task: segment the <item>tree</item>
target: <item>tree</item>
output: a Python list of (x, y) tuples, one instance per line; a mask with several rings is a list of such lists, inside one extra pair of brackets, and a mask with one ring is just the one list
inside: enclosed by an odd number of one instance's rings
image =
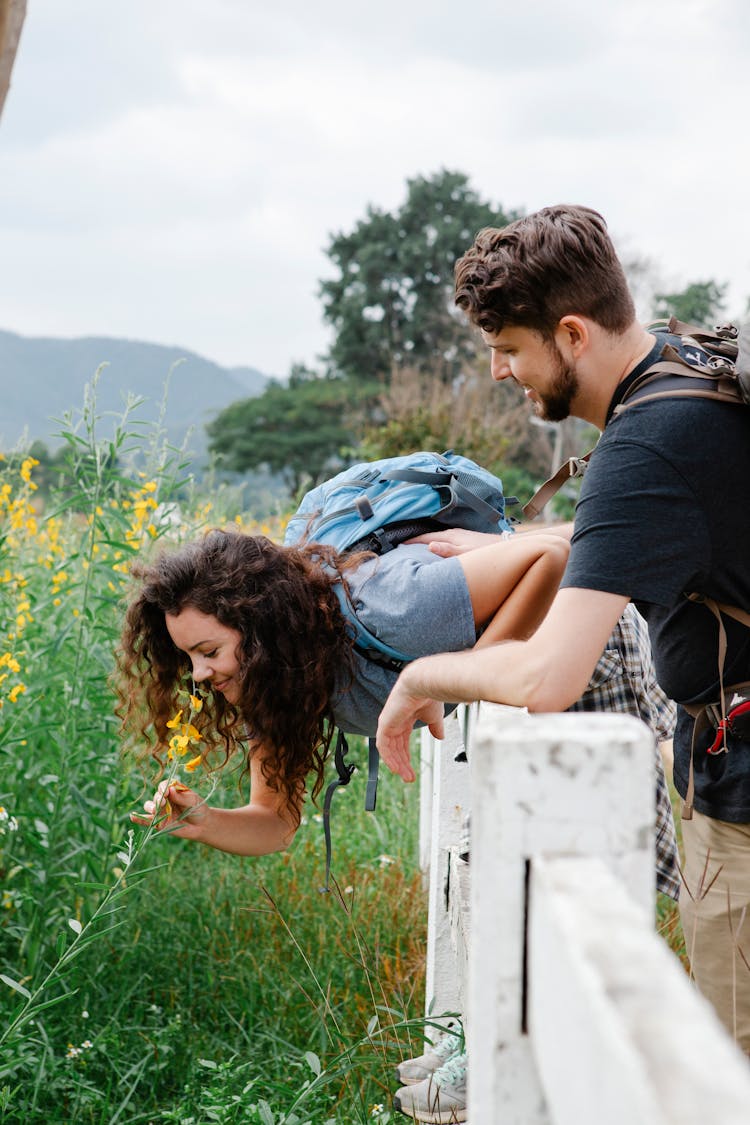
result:
[(3, 109), (11, 81), (11, 76), (20, 37), (26, 13), (26, 0), (0, 0), (0, 115)]
[(331, 370), (355, 380), (386, 379), (403, 366), (429, 372), (447, 382), (459, 373), (463, 360), (474, 351), (470, 335), (453, 302), (453, 272), (456, 259), (468, 248), (480, 228), (503, 225), (517, 217), (481, 200), (462, 173), (443, 170), (430, 177), (418, 177), (407, 182), (407, 200), (396, 212), (387, 212), (371, 207), (350, 233), (335, 234), (326, 251), (337, 272), (337, 276), (320, 284), (325, 317), (336, 333), (328, 358)]
[(287, 385), (271, 382), (260, 396), (241, 400), (225, 408), (207, 426), (210, 453), (221, 457), (221, 466), (231, 471), (244, 472), (262, 467), (282, 475), (292, 495), (296, 495), (306, 483), (316, 484), (343, 463), (353, 443), (358, 421), (357, 410), (365, 407), (372, 390), (363, 384), (352, 388), (345, 379), (318, 376), (302, 366), (294, 366)]
[(702, 282), (694, 282), (687, 285), (683, 290), (673, 293), (658, 293), (655, 297), (655, 317), (668, 319), (673, 315), (681, 321), (703, 327), (712, 325), (719, 322), (724, 311), (727, 283), (721, 284), (713, 280)]

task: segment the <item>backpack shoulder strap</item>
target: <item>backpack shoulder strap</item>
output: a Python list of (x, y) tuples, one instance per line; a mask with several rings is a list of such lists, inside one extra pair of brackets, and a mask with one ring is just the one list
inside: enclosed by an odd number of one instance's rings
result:
[[(334, 794), (339, 789), (348, 785), (357, 767), (354, 763), (346, 762), (349, 747), (344, 731), (338, 730), (334, 758), (337, 775), (329, 784), (324, 797), (323, 820), (326, 851), (325, 882), (323, 887), (319, 888), (320, 893), (330, 893), (330, 878), (332, 858), (332, 842), (330, 820), (331, 807)], [(368, 739), (368, 777), (365, 801), (365, 811), (375, 811), (379, 769), (379, 754), (374, 737)]]
[(583, 476), (593, 451), (592, 449), (581, 458), (572, 457), (563, 463), (553, 475), (540, 486), (528, 502), (521, 508), (525, 517), (531, 520), (538, 516), (552, 497), (557, 493), (567, 480)]
[(347, 740), (343, 732), (338, 730), (334, 758), (337, 773), (337, 777), (329, 783), (324, 797), (323, 820), (326, 851), (325, 884), (320, 889), (320, 893), (330, 893), (330, 874), (332, 855), (332, 847), (330, 823), (330, 814), (332, 799), (338, 788), (347, 786), (356, 767), (353, 763), (349, 763), (345, 760), (349, 749)]
[[(719, 752), (721, 745), (727, 751), (726, 737), (727, 721), (726, 691), (730, 690), (750, 688), (748, 681), (725, 688), (723, 675), (727, 648), (727, 637), (721, 614), (729, 615), (746, 627), (750, 629), (750, 613), (738, 608), (717, 602), (709, 597), (695, 592), (686, 595), (689, 601), (704, 604), (713, 614), (718, 624), (718, 669), (720, 696), (718, 707), (719, 711), (719, 719), (716, 739), (710, 753)], [(688, 786), (682, 809), (683, 820), (692, 820), (695, 783), (694, 778), (694, 759), (698, 734), (706, 725), (712, 705), (700, 705), (694, 706), (682, 704), (694, 720), (689, 761)]]
[(622, 400), (614, 409), (612, 421), (633, 405), (664, 398), (706, 398), (745, 406), (743, 395), (735, 376), (726, 369), (694, 367), (683, 361), (676, 349), (666, 345), (659, 360), (640, 375), (628, 389)]
[(389, 670), (398, 673), (414, 658), (397, 650), (381, 640), (366, 627), (356, 615), (343, 580), (333, 584), (333, 589), (339, 601), (340, 607), (354, 639), (354, 648), (359, 654)]

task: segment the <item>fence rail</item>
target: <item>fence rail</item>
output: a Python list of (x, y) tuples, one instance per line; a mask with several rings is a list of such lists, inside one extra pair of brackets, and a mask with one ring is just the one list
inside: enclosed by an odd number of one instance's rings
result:
[[(441, 744), (423, 732), (421, 857), (429, 887), (427, 1010), (431, 1019), (450, 1011), (463, 1012), (469, 1055), (468, 1125), (695, 1125), (709, 1120), (726, 1125), (747, 1125), (750, 1115), (750, 1075), (746, 1062), (655, 930), (653, 737), (645, 725), (630, 716), (595, 714), (535, 715), (486, 703), (458, 712)], [(471, 815), (470, 858), (466, 862), (466, 820)]]

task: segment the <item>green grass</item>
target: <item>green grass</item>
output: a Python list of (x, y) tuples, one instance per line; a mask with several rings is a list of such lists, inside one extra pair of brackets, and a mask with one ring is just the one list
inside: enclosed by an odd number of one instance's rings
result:
[[(417, 791), (383, 771), (376, 815), (364, 813), (366, 748), (353, 739), (352, 756), (362, 767), (332, 804), (334, 890), (324, 895), (325, 852), (320, 812), (308, 804), (305, 822), (288, 853), (256, 859), (228, 856), (186, 841), (129, 831), (128, 813), (143, 800), (143, 781), (123, 759), (108, 681), (119, 631), (128, 562), (172, 530), (158, 516), (177, 495), (188, 516), (181, 535), (192, 538), (207, 521), (219, 524), (235, 514), (191, 501), (177, 453), (154, 445), (152, 461), (139, 471), (127, 467), (132, 428), (127, 413), (112, 442), (98, 443), (92, 397), (80, 417), (65, 424), (76, 494), (53, 496), (43, 510), (34, 496), (32, 466), (20, 456), (0, 463), (0, 767), (0, 985), (0, 1123), (62, 1125), (257, 1123), (261, 1125), (345, 1125), (390, 1119), (391, 1078), (396, 1060), (419, 1053), (423, 1029), (426, 902), (417, 865)], [(657, 926), (679, 954), (685, 956), (675, 906), (660, 899)], [(210, 799), (229, 805), (247, 799), (227, 776)]]
[[(89, 945), (63, 982), (68, 995), (44, 1016), (42, 1038), (29, 1029), (44, 1057), (21, 1067), (6, 1084), (19, 1086), (7, 1120), (71, 1121), (247, 1121), (250, 1105), (265, 1102), (276, 1118), (295, 1107), (301, 1121), (368, 1121), (372, 1105), (386, 1102), (396, 1059), (413, 1052), (405, 1020), (422, 1012), (425, 904), (414, 862), (415, 792), (389, 777), (381, 782), (380, 813), (364, 814), (361, 800), (365, 783), (337, 796), (334, 808), (334, 892), (320, 894), (324, 871), (323, 829), (314, 822), (304, 826), (289, 853), (255, 860), (228, 856), (173, 838), (152, 838), (145, 859), (164, 864), (146, 874), (126, 899), (117, 930)], [(133, 1087), (122, 1116), (113, 1116)], [(71, 1059), (68, 1044), (77, 1048), (92, 1043)]]
[[(143, 799), (143, 781), (122, 756), (109, 679), (119, 629), (128, 562), (172, 529), (158, 515), (177, 495), (189, 515), (180, 534), (192, 538), (206, 522), (220, 523), (237, 514), (192, 502), (176, 452), (158, 448), (144, 471), (127, 467), (133, 424), (127, 413), (112, 442), (98, 443), (93, 396), (80, 417), (65, 424), (76, 494), (54, 495), (43, 509), (33, 492), (33, 466), (20, 455), (0, 463), (0, 778), (0, 1020), (0, 1123), (51, 1123), (244, 1122), (278, 1125), (389, 1121), (390, 1087), (395, 1059), (416, 1052), (423, 1001), (426, 904), (417, 867), (417, 791), (384, 775), (376, 815), (363, 809), (366, 768), (333, 800), (334, 892), (320, 894), (326, 868), (323, 831), (314, 805), (288, 853), (257, 859), (228, 856), (186, 841), (130, 830), (128, 815)], [(229, 805), (248, 799), (227, 776), (210, 799)], [(365, 748), (354, 739), (352, 756), (366, 762)]]

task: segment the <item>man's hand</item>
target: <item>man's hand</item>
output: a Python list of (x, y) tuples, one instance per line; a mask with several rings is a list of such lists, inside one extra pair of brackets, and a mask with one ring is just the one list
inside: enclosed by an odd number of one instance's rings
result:
[(417, 779), (410, 760), (410, 738), (415, 722), (420, 721), (426, 724), (434, 737), (442, 739), (444, 735), (444, 708), (442, 702), (409, 693), (407, 671), (403, 673), (390, 693), (379, 718), (376, 739), (378, 749), (383, 760), (390, 770), (398, 775), (406, 782), (412, 782)]
[(502, 534), (483, 533), (459, 528), (454, 528), (442, 531), (428, 532), (407, 541), (409, 543), (424, 543), (428, 545), (431, 552), (445, 558), (457, 556), (466, 552), (498, 542), (503, 538)]

